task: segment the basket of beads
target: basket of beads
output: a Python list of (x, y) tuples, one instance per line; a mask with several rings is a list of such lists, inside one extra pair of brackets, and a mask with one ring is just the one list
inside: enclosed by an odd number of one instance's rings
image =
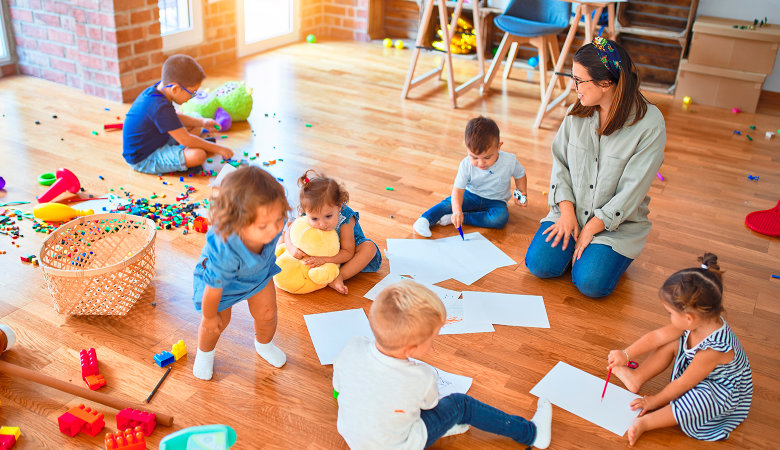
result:
[(156, 225), (149, 219), (132, 215), (111, 213), (80, 217), (61, 226), (46, 239), (41, 248), (39, 256), (40, 265), (52, 298), (54, 308), (61, 314), (83, 315), (125, 315), (139, 299), (155, 275), (155, 249)]

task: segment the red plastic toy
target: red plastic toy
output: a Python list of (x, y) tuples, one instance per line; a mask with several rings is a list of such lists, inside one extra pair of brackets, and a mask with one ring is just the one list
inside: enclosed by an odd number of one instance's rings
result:
[(774, 208), (768, 210), (756, 211), (749, 213), (746, 217), (746, 225), (751, 229), (759, 233), (770, 236), (780, 236), (780, 199)]
[(126, 429), (141, 426), (144, 436), (150, 436), (154, 430), (156, 425), (156, 418), (155, 414), (130, 408), (125, 408), (117, 414), (117, 428), (122, 429)]
[(133, 429), (127, 429), (123, 432), (111, 433), (107, 433), (105, 437), (106, 450), (146, 450), (146, 443), (144, 433), (143, 435), (142, 427), (138, 426)]
[(204, 217), (200, 216), (202, 217), (196, 217), (193, 222), (193, 228), (194, 230), (202, 233), (206, 233), (208, 231), (209, 223), (208, 225), (208, 220)]
[(0, 450), (9, 450), (15, 445), (16, 441), (16, 437), (13, 435), (0, 435)]
[(86, 379), (87, 376), (95, 375), (99, 375), (98, 362), (96, 356), (96, 352), (94, 348), (90, 348), (88, 351), (83, 349), (80, 352), (80, 356), (82, 375), (82, 379)]
[(46, 203), (52, 200), (59, 195), (66, 191), (76, 194), (80, 190), (81, 186), (77, 177), (70, 171), (64, 168), (61, 168), (56, 171), (56, 180), (44, 194), (38, 198), (38, 203)]

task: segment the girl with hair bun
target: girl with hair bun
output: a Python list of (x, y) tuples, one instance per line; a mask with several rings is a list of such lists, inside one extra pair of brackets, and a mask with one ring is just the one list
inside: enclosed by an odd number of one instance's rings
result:
[[(646, 382), (662, 372), (673, 362), (671, 381), (661, 392), (634, 400), (631, 404), (632, 409), (641, 411), (628, 430), (629, 442), (632, 446), (645, 431), (679, 425), (684, 433), (697, 439), (711, 441), (725, 439), (746, 418), (751, 404), (753, 389), (751, 368), (747, 357), (737, 337), (722, 317), (722, 273), (719, 269), (716, 254), (706, 253), (698, 259), (702, 266), (680, 270), (668, 278), (659, 291), (661, 303), (670, 315), (670, 324), (646, 334), (624, 350), (612, 350), (608, 356), (608, 366), (631, 392), (637, 393)], [(636, 357), (650, 354), (636, 369), (629, 368), (629, 357)]]

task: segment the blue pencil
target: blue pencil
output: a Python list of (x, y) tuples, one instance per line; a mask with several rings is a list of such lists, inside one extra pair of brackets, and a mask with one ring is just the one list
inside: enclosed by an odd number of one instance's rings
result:
[(460, 235), (463, 241), (464, 240), (465, 242), (465, 239), (462, 229), (463, 228), (459, 226), (458, 229)]

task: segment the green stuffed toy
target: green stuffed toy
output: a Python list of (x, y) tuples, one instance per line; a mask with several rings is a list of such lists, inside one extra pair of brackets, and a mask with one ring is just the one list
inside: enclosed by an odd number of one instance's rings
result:
[(226, 82), (212, 93), (208, 91), (199, 91), (196, 96), (182, 105), (181, 109), (184, 114), (193, 115), (198, 115), (204, 118), (213, 118), (218, 107), (224, 109), (230, 116), (233, 122), (246, 120), (250, 114), (253, 106), (252, 89), (248, 89), (244, 82)]
[[(325, 287), (339, 275), (339, 264), (327, 263), (315, 268), (309, 268), (304, 262), (293, 257), (286, 249), (286, 245), (282, 243), (276, 249), (276, 264), (281, 268), (281, 272), (274, 276), (274, 281), (277, 287), (285, 291), (295, 294), (306, 294)], [(299, 249), (308, 255), (315, 256), (335, 256), (340, 250), (340, 242), (338, 233), (334, 230), (326, 231), (312, 228), (305, 217), (299, 217), (291, 225), (289, 230), (291, 242)]]

